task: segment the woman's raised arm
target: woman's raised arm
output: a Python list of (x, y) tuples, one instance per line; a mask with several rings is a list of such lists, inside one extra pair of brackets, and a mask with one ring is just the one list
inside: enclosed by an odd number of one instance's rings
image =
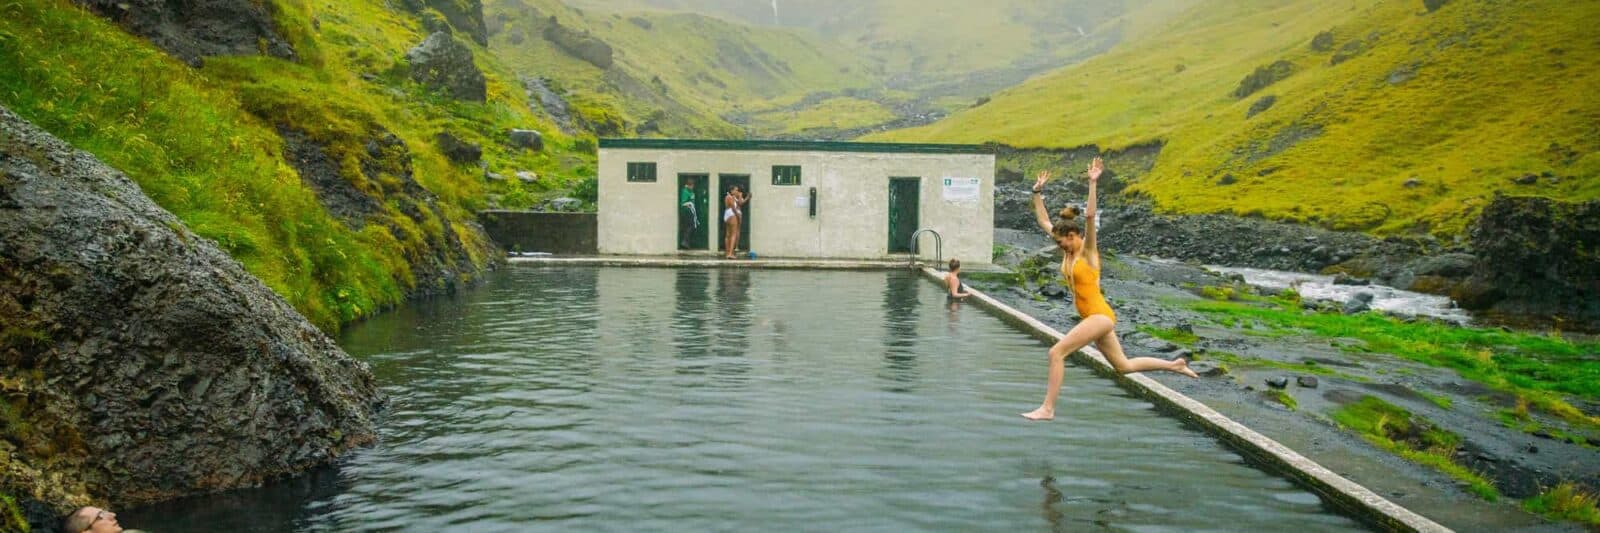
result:
[(1085, 212), (1085, 249), (1090, 252), (1095, 263), (1094, 268), (1100, 268), (1097, 246), (1097, 182), (1104, 169), (1104, 165), (1101, 157), (1095, 157), (1088, 167), (1088, 177), (1089, 181), (1087, 205)]
[(1048, 170), (1039, 170), (1037, 177), (1036, 182), (1032, 188), (1032, 194), (1031, 201), (1037, 224), (1047, 235), (1052, 233), (1053, 225), (1050, 221), (1050, 217), (1046, 209), (1042, 195), (1043, 186), (1050, 179), (1051, 175)]

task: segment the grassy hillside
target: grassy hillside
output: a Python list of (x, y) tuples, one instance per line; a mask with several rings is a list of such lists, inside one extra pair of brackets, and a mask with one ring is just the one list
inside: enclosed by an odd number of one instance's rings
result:
[(1419, 1), (1343, 0), (1339, 1), (1279, 0), (1245, 3), (1216, 0), (1197, 4), (1163, 28), (1084, 63), (1055, 71), (996, 95), (991, 102), (929, 126), (873, 136), (874, 140), (973, 142), (994, 141), (1029, 147), (1070, 147), (1094, 144), (1113, 149), (1155, 141), (1167, 143), (1154, 169), (1132, 186), (1165, 209), (1180, 212), (1232, 212), (1389, 234), (1413, 232), (1458, 236), (1493, 192), (1510, 192), (1582, 199), (1600, 197), (1600, 68), (1600, 44), (1592, 29), (1600, 26), (1600, 2), (1454, 0), (1431, 12)]
[[(494, 194), (528, 199), (542, 193), (517, 184), (486, 186), (481, 168), (447, 162), (431, 140), (442, 129), (483, 145), (492, 170), (528, 169), (541, 173), (542, 188), (564, 188), (593, 156), (572, 151), (574, 140), (550, 134), (546, 153), (519, 152), (504, 145), (504, 131), (517, 126), (553, 130), (547, 121), (529, 112), (522, 91), (482, 48), (474, 51), (488, 78), (488, 102), (466, 103), (436, 95), (408, 80), (403, 54), (424, 37), (416, 18), (372, 0), (327, 3), (284, 0), (276, 2), (276, 26), (294, 45), (300, 62), (261, 57), (213, 57), (197, 70), (168, 56), (145, 41), (63, 0), (23, 0), (0, 4), (0, 104), (127, 173), (146, 193), (197, 233), (214, 240), (316, 324), (328, 330), (396, 303), (417, 286), (407, 261), (436, 251), (438, 243), (459, 240), (476, 265), (490, 261), (483, 236), (462, 224)], [(300, 131), (324, 148), (352, 187), (380, 199), (376, 224), (352, 225), (331, 216), (286, 158), (280, 128)], [(404, 143), (404, 150), (384, 153), (386, 168), (362, 169), (373, 148), (366, 142), (390, 132)], [(384, 195), (411, 178), (438, 198), (436, 210), (420, 204), (415, 196)]]
[[(729, 121), (727, 117), (766, 107), (768, 100), (799, 97), (809, 93), (868, 88), (877, 83), (872, 64), (837, 45), (804, 32), (742, 25), (700, 15), (657, 12), (613, 13), (572, 9), (558, 0), (492, 0), (484, 6), (492, 33), (491, 48), (520, 75), (553, 79), (564, 89), (580, 119), (592, 124), (621, 119), (621, 131), (600, 131), (604, 134), (667, 134), (676, 136), (744, 138), (744, 128)], [(611, 65), (596, 65), (546, 36), (553, 24), (592, 37), (612, 48)]]

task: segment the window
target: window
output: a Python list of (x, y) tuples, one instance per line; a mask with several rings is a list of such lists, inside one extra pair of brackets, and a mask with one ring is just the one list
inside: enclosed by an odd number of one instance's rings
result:
[(627, 165), (627, 182), (653, 182), (657, 181), (656, 174), (656, 163), (652, 162), (629, 162)]
[(777, 165), (773, 166), (772, 181), (772, 185), (797, 186), (801, 184), (801, 166), (791, 166)]

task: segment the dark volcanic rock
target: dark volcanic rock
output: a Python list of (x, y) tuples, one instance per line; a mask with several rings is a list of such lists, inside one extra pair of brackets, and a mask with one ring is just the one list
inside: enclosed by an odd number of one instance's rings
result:
[(443, 31), (432, 34), (420, 44), (408, 51), (407, 56), (410, 66), (410, 76), (415, 81), (460, 100), (483, 102), (486, 98), (486, 82), (484, 76), (474, 63), (472, 50)]
[(1276, 99), (1276, 95), (1266, 95), (1254, 101), (1247, 111), (1247, 118), (1250, 118), (1271, 108), (1275, 103)]
[(96, 13), (119, 24), (130, 32), (145, 37), (158, 47), (193, 66), (199, 66), (204, 56), (227, 55), (254, 55), (262, 53), (285, 59), (295, 59), (295, 52), (287, 40), (278, 33), (273, 22), (274, 3), (251, 0), (74, 0), (79, 4)]
[(542, 34), (544, 38), (573, 56), (589, 63), (603, 70), (609, 69), (613, 62), (613, 50), (610, 45), (585, 31), (580, 31), (562, 25), (551, 16), (550, 23), (545, 28)]
[(1232, 93), (1235, 98), (1243, 98), (1292, 75), (1295, 71), (1295, 64), (1285, 60), (1279, 60), (1269, 65), (1259, 67), (1243, 79)]
[[(484, 17), (481, 0), (402, 0), (405, 8), (420, 15), (426, 23), (429, 17), (429, 8), (435, 11), (453, 28), (468, 35), (474, 41), (481, 46), (488, 46), (488, 31)], [(427, 27), (428, 31), (433, 32), (440, 31), (436, 28)]]
[(189, 231), (176, 217), (152, 203), (128, 177), (0, 108), (0, 325), (0, 379), (13, 408), (0, 436), (0, 493), (36, 495), (59, 512), (90, 501), (128, 505), (255, 484), (322, 464), (349, 449), (371, 442), (375, 436), (370, 416), (380, 397), (370, 372), (213, 243)]
[(1370, 305), (1375, 297), (1372, 293), (1363, 291), (1355, 294), (1348, 299), (1343, 305), (1342, 312), (1346, 314), (1353, 314), (1365, 312), (1370, 310)]
[(1298, 386), (1306, 388), (1317, 388), (1319, 385), (1319, 379), (1313, 376), (1301, 376), (1296, 379)]
[(1471, 248), (1478, 259), (1470, 285), (1460, 289), (1458, 299), (1464, 307), (1483, 309), (1492, 306), (1498, 311), (1516, 314), (1554, 314), (1591, 323), (1600, 322), (1600, 200), (1578, 203), (1562, 202), (1540, 197), (1513, 197), (1496, 195), (1470, 230)]
[(542, 134), (536, 130), (512, 129), (508, 134), (509, 141), (514, 146), (529, 149), (535, 151), (542, 151), (544, 147)]
[(1288, 386), (1289, 380), (1287, 377), (1279, 376), (1277, 377), (1268, 377), (1265, 381), (1268, 386), (1274, 389), (1284, 389)]
[[(412, 286), (407, 296), (414, 297), (453, 292), (466, 279), (475, 279), (482, 269), (470, 258), (497, 256), (485, 244), (471, 251), (472, 242), (464, 242), (457, 230), (480, 234), (484, 231), (474, 222), (452, 222), (435, 195), (416, 181), (411, 163), (413, 153), (401, 139), (375, 125), (357, 158), (360, 176), (346, 176), (338, 158), (332, 156), (325, 145), (304, 132), (279, 128), (285, 143), (284, 156), (329, 213), (353, 230), (359, 231), (369, 224), (383, 226), (398, 242), (409, 248), (406, 254)], [(438, 227), (441, 231), (412, 235), (416, 228)], [(366, 182), (368, 188), (356, 187), (352, 179)], [(473, 145), (456, 148), (468, 153)]]
[(471, 163), (479, 161), (482, 155), (482, 148), (478, 145), (464, 141), (449, 132), (440, 132), (435, 137), (435, 142), (443, 153), (452, 161), (458, 163)]

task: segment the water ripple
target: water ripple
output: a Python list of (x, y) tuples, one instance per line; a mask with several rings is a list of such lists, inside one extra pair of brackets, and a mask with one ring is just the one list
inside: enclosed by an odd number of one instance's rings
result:
[(935, 286), (905, 273), (518, 268), (500, 274), (489, 286), (449, 299), (419, 304), (350, 328), (341, 344), (369, 363), (393, 399), (381, 422), (381, 443), (306, 481), (169, 504), (129, 514), (163, 513), (162, 530), (362, 531), (470, 529), (474, 531), (577, 530), (1052, 530), (1107, 526), (1131, 530), (1250, 529), (1345, 530), (1358, 527), (1286, 481), (1244, 465), (1240, 457), (1083, 368), (1070, 367), (1055, 423), (1025, 423), (1016, 414), (1035, 406), (1044, 388), (1045, 346), (973, 307), (948, 307)]

